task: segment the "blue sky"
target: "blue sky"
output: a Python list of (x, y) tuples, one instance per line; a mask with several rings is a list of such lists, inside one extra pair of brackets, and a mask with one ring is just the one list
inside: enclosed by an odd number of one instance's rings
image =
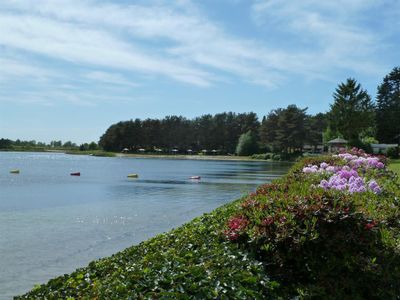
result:
[(47, 141), (62, 139), (76, 142), (95, 141), (113, 123), (134, 118), (159, 118), (173, 114), (189, 117), (226, 111), (243, 112), (254, 111), (261, 117), (272, 109), (294, 103), (301, 107), (308, 107), (311, 114), (328, 111), (336, 85), (352, 76), (375, 98), (376, 87), (393, 67), (400, 65), (400, 1), (344, 0), (329, 1), (307, 0), (188, 0), (166, 1), (34, 0), (1, 0), (0, 5), (0, 137)]

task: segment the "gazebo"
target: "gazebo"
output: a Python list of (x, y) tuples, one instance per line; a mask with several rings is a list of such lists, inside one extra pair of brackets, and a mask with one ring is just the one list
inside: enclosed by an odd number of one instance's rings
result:
[(348, 142), (347, 140), (338, 137), (335, 139), (331, 140), (327, 142), (329, 148), (329, 152), (333, 152), (337, 151), (341, 148), (345, 148), (347, 146)]

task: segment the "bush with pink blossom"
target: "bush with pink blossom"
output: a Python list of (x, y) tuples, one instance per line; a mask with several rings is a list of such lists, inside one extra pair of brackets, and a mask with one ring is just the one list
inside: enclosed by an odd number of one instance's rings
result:
[(300, 290), (304, 298), (342, 298), (363, 299), (367, 298), (394, 299), (400, 295), (400, 204), (400, 187), (394, 174), (386, 169), (384, 158), (371, 156), (357, 149), (335, 155), (316, 158), (307, 158), (295, 165), (287, 176), (270, 184), (262, 186), (256, 192), (247, 196), (226, 224), (225, 237), (256, 256), (265, 266), (272, 279), (281, 283), (289, 298), (296, 296)]

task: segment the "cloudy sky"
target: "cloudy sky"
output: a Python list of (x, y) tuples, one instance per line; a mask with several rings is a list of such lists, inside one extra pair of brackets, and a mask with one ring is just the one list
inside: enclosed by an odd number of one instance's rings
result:
[(140, 1), (62, 0), (0, 0), (0, 138), (39, 140), (48, 142), (54, 139), (71, 140), (78, 143), (95, 140), (113, 123), (134, 118), (159, 118), (173, 114), (189, 117), (226, 111), (243, 112), (254, 111), (261, 117), (272, 109), (294, 103), (301, 107), (308, 107), (308, 113), (324, 112), (329, 109), (335, 87), (349, 77), (356, 78), (375, 98), (376, 87), (393, 67), (400, 65), (400, 0), (340, 0), (330, 1), (308, 0), (180, 0), (175, 1), (147, 0)]

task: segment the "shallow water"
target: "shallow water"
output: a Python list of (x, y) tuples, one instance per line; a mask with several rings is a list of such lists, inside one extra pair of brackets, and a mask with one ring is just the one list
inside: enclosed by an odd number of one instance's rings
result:
[[(164, 232), (243, 195), (259, 185), (282, 175), (289, 169), (287, 164), (256, 162), (121, 158), (107, 158), (69, 155), (54, 153), (22, 153), (0, 152), (0, 299), (8, 299), (15, 295), (23, 293), (32, 288), (34, 284), (43, 283), (53, 277), (67, 273), (86, 265), (92, 260), (107, 256), (155, 235)], [(130, 179), (125, 176), (130, 173), (139, 173), (139, 179)], [(21, 174), (9, 174), (10, 169), (21, 169)], [(189, 176), (200, 175), (202, 180), (189, 180)], [(69, 176), (70, 172), (82, 172), (80, 177)]]

